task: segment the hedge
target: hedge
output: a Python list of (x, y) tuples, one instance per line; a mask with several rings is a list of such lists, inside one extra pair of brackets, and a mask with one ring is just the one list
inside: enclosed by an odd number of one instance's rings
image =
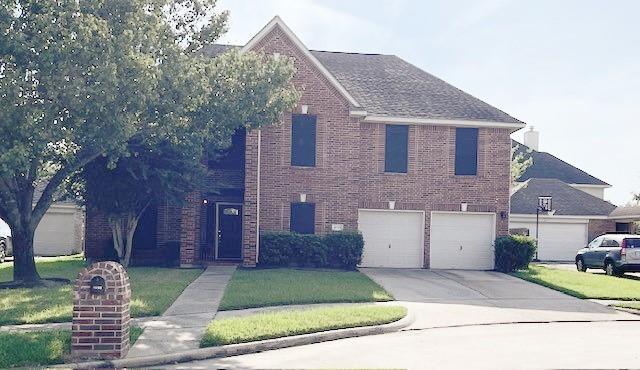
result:
[(325, 268), (354, 269), (361, 261), (364, 244), (362, 236), (359, 232), (351, 231), (346, 231), (320, 235), (305, 235), (287, 232), (268, 232), (260, 235), (260, 250), (259, 265), (265, 267), (306, 267)]
[(531, 262), (536, 251), (536, 244), (535, 239), (527, 236), (519, 235), (513, 235), (509, 236), (502, 236), (495, 239), (495, 270), (506, 273), (528, 268), (530, 262)]

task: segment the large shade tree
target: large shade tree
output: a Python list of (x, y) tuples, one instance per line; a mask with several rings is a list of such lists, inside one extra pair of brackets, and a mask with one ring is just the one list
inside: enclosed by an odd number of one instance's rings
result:
[[(277, 121), (280, 113), (295, 104), (297, 93), (289, 86), (293, 68), (289, 60), (268, 58), (259, 55), (231, 53), (211, 61), (198, 53), (202, 47), (213, 42), (225, 31), (227, 14), (214, 12), (215, 0), (0, 0), (0, 146), (0, 217), (11, 226), (14, 249), (14, 281), (36, 283), (40, 280), (35, 266), (33, 246), (34, 231), (64, 182), (87, 164), (103, 156), (111, 163), (127, 153), (130, 142), (164, 141), (171, 143), (193, 140), (195, 156), (206, 140), (225, 140), (239, 123), (253, 127)], [(34, 198), (34, 190), (40, 181), (47, 186), (38, 198)]]

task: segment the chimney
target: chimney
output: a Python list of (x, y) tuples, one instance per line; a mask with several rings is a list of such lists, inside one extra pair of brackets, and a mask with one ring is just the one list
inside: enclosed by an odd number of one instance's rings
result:
[(530, 126), (530, 129), (524, 133), (524, 145), (525, 145), (535, 151), (539, 151), (539, 132), (534, 130), (534, 126)]

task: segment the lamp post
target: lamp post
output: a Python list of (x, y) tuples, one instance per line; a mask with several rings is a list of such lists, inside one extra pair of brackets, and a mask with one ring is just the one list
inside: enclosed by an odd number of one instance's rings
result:
[(538, 256), (539, 244), (539, 220), (540, 212), (548, 212), (551, 210), (552, 198), (551, 196), (538, 196), (538, 204), (536, 208), (536, 250), (535, 261), (538, 262), (539, 260)]

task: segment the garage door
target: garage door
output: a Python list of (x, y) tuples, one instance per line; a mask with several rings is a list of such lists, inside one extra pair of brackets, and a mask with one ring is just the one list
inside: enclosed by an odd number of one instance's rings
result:
[[(558, 223), (544, 222), (539, 224), (539, 244), (538, 257), (540, 260), (559, 261), (574, 261), (577, 250), (585, 247), (588, 242), (588, 227), (587, 223)], [(528, 229), (531, 236), (535, 238), (536, 228), (535, 222), (510, 222), (509, 229), (524, 228)]]
[(77, 245), (75, 228), (76, 224), (76, 213), (63, 211), (59, 212), (51, 209), (44, 216), (35, 231), (34, 240), (34, 254), (44, 256), (55, 256), (76, 253), (80, 251)]
[(495, 215), (491, 213), (443, 213), (435, 212), (431, 214), (430, 257), (430, 267), (434, 269), (464, 269), (487, 270), (493, 269), (494, 265), (493, 244), (495, 237)]
[(423, 255), (424, 213), (415, 211), (390, 211), (358, 210), (358, 228), (363, 235), (365, 245), (361, 267), (421, 268), (423, 264)]

